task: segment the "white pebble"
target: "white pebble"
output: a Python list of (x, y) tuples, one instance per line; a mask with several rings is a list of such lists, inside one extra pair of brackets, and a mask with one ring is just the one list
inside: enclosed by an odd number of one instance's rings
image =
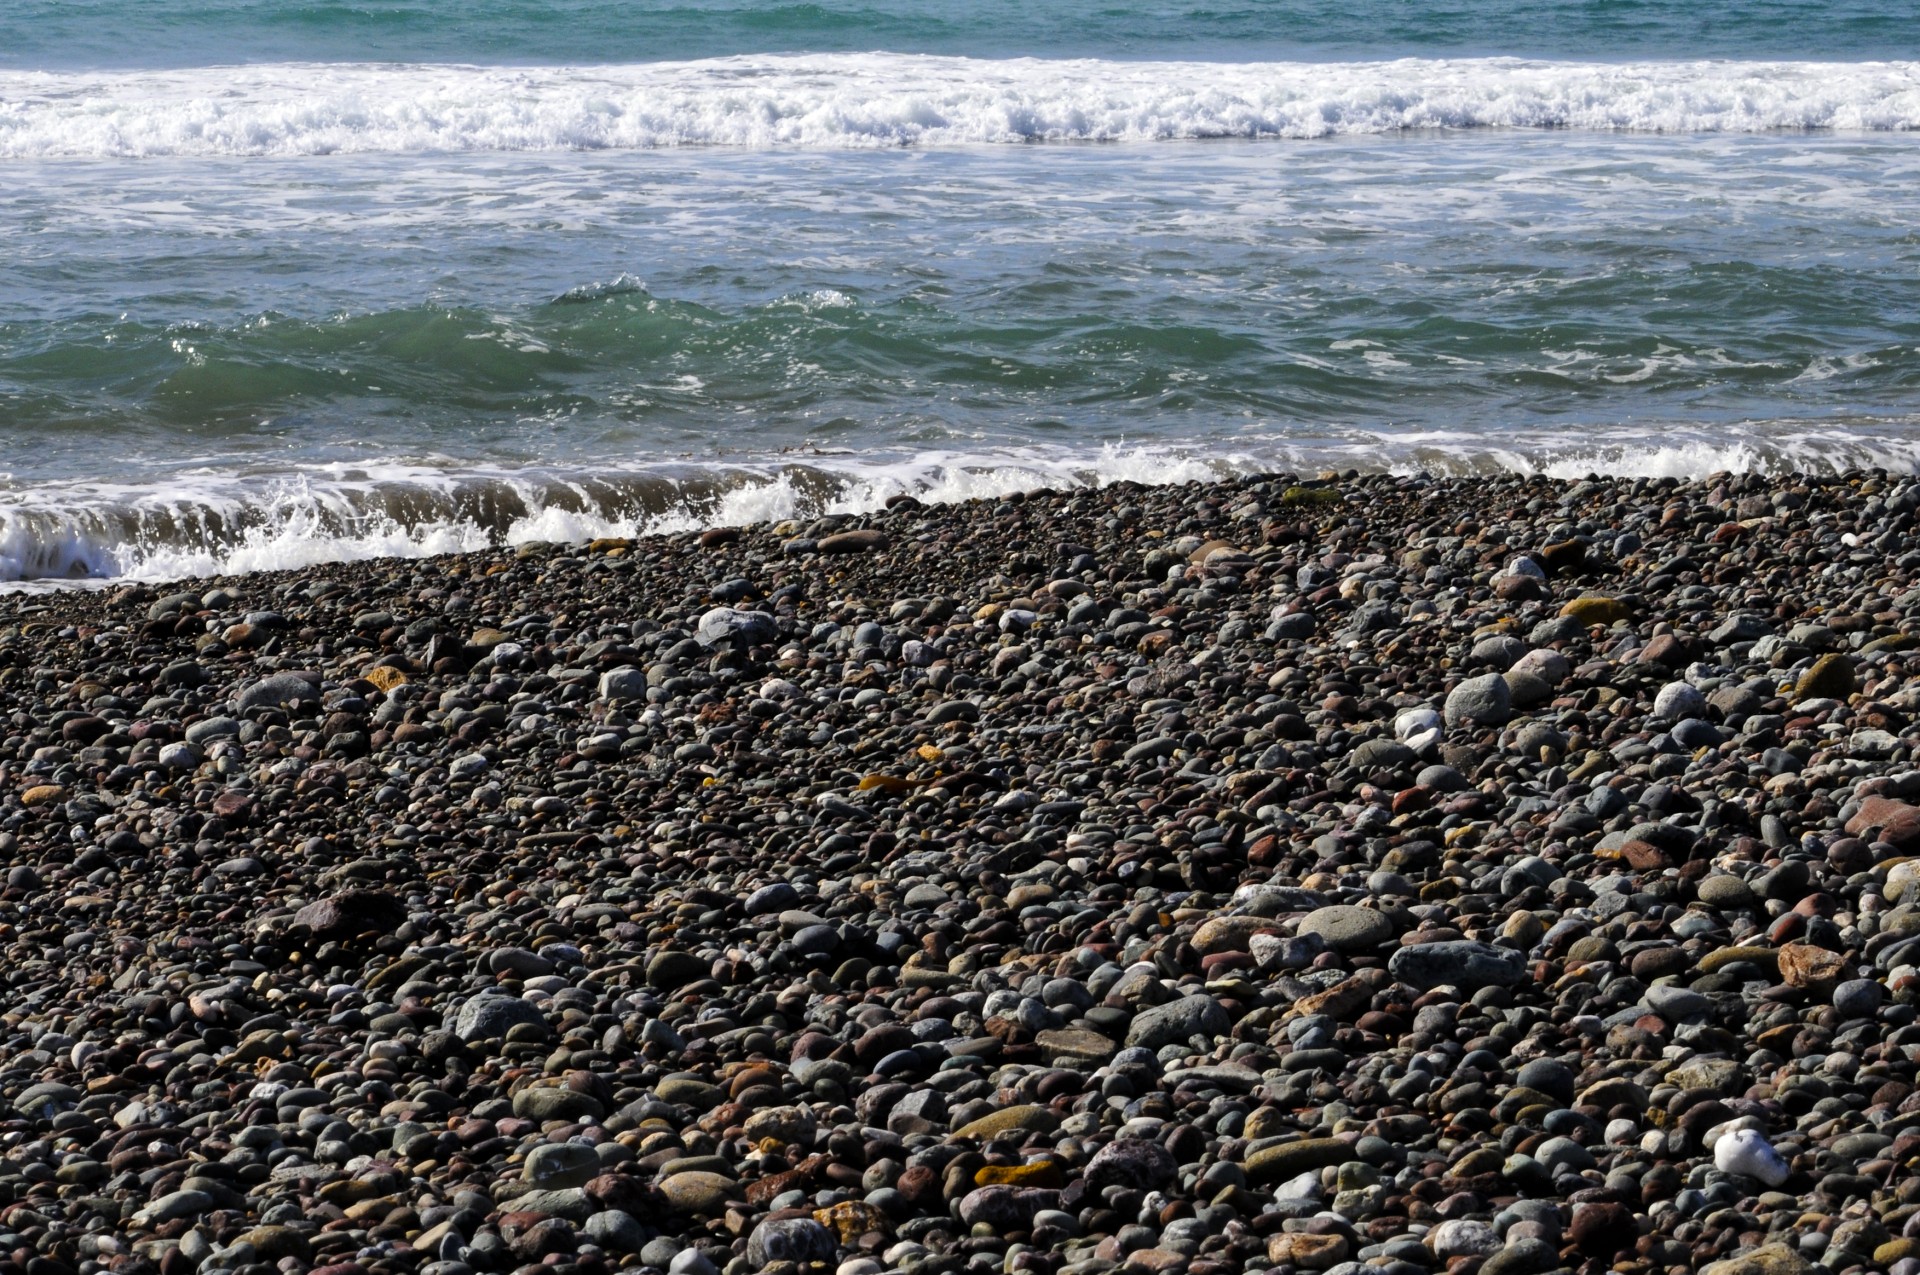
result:
[(1273, 1197), (1279, 1201), (1296, 1200), (1312, 1200), (1320, 1198), (1321, 1194), (1320, 1176), (1318, 1172), (1307, 1172), (1290, 1179), (1276, 1187), (1273, 1192)]
[(1707, 705), (1704, 697), (1698, 689), (1682, 680), (1667, 683), (1658, 693), (1654, 701), (1653, 710), (1655, 716), (1675, 721), (1700, 717), (1705, 712)]
[(1412, 736), (1441, 728), (1443, 724), (1441, 715), (1430, 707), (1421, 706), (1404, 710), (1395, 717), (1394, 731), (1397, 738), (1404, 742)]
[(1791, 1174), (1788, 1165), (1762, 1133), (1751, 1129), (1734, 1129), (1721, 1136), (1714, 1147), (1715, 1167), (1724, 1172), (1752, 1177), (1769, 1186), (1779, 1186)]

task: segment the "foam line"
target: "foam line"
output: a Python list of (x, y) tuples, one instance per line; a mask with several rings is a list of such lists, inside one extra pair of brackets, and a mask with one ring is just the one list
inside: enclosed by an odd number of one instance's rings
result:
[(623, 66), (506, 68), (448, 65), (288, 64), (129, 73), (0, 73), (0, 158), (199, 156), (311, 156), (324, 154), (631, 149), (690, 146), (854, 148), (1077, 141), (1134, 142), (1218, 138), (1310, 138), (1429, 129), (1556, 129), (1676, 132), (1746, 132), (1819, 129), (1884, 131), (1920, 128), (1920, 63), (1726, 62), (1579, 63), (1493, 58), (1320, 63), (1224, 63), (970, 58), (866, 53), (826, 55), (759, 55)]
[(126, 578), (165, 579), (304, 567), (323, 562), (421, 556), (540, 541), (569, 541), (875, 509), (902, 493), (935, 504), (1046, 488), (1101, 487), (1115, 482), (1176, 483), (1248, 473), (1346, 468), (1451, 474), (1513, 472), (1571, 478), (1587, 475), (1699, 477), (1719, 470), (1824, 472), (1876, 466), (1905, 473), (1920, 471), (1920, 430), (1775, 427), (1689, 437), (1679, 430), (1669, 445), (1649, 449), (1635, 436), (1594, 431), (1578, 449), (1551, 435), (1470, 436), (1447, 433), (1292, 440), (1272, 435), (1223, 445), (1108, 447), (1086, 451), (1033, 447), (976, 453), (928, 453), (909, 458), (851, 455), (779, 462), (540, 471), (391, 464), (380, 466), (312, 466), (266, 481), (256, 475), (199, 472), (149, 489), (80, 483), (37, 484), (0, 492), (0, 580), (45, 585)]

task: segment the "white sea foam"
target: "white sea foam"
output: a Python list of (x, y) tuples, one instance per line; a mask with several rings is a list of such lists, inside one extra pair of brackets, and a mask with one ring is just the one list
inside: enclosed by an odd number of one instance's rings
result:
[(1413, 130), (1494, 128), (1709, 132), (1823, 129), (1884, 131), (1920, 128), (1920, 63), (1703, 61), (1602, 64), (1492, 58), (1336, 63), (1217, 63), (965, 58), (873, 53), (743, 56), (688, 62), (589, 67), (492, 67), (374, 64), (285, 64), (120, 73), (0, 73), (0, 157), (299, 156), (341, 153), (636, 149), (682, 146), (898, 147), (1053, 141), (1129, 142), (1215, 138), (1307, 138)]
[(47, 483), (0, 492), (0, 580), (45, 585), (127, 578), (165, 579), (304, 567), (322, 562), (422, 556), (544, 541), (572, 541), (877, 509), (903, 494), (933, 505), (1035, 490), (1201, 481), (1249, 473), (1351, 468), (1451, 475), (1504, 472), (1553, 476), (1696, 477), (1723, 470), (1830, 472), (1867, 466), (1920, 474), (1920, 425), (1887, 420), (1867, 429), (1790, 422), (1720, 429), (1582, 430), (1575, 448), (1562, 433), (1540, 431), (1493, 436), (1449, 432), (1246, 435), (1230, 444), (1110, 446), (1090, 451), (1035, 447), (888, 457), (847, 454), (722, 465), (532, 471), (452, 465), (312, 466), (270, 479), (238, 473), (184, 473), (151, 490), (94, 483)]

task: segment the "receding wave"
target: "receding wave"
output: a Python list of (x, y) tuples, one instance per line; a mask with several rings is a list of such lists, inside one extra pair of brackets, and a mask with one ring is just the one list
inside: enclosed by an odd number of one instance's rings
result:
[(899, 494), (940, 503), (1042, 488), (1217, 477), (1254, 467), (1251, 455), (1175, 455), (1161, 449), (1108, 449), (1087, 456), (1023, 449), (989, 455), (927, 454), (905, 461), (848, 455), (755, 463), (529, 470), (396, 463), (370, 466), (316, 465), (277, 475), (205, 471), (182, 475), (149, 489), (83, 482), (34, 484), (0, 491), (0, 581), (77, 582), (123, 578), (158, 579), (295, 568), (331, 561), (425, 556), (544, 541), (571, 541), (877, 508)]
[(1108, 446), (1086, 451), (1045, 447), (885, 456), (851, 453), (735, 463), (530, 470), (412, 464), (313, 466), (277, 475), (197, 472), (148, 489), (76, 482), (0, 488), (0, 580), (38, 588), (126, 578), (167, 579), (306, 567), (322, 562), (433, 555), (548, 541), (573, 541), (876, 509), (900, 494), (934, 504), (1035, 490), (1106, 486), (1115, 482), (1174, 483), (1261, 472), (1313, 472), (1330, 468), (1401, 472), (1699, 477), (1716, 471), (1825, 472), (1870, 468), (1920, 473), (1920, 422), (1882, 419), (1843, 427), (1791, 421), (1714, 430), (1663, 429), (1661, 445), (1647, 446), (1647, 431), (1583, 429), (1575, 446), (1561, 430), (1498, 435), (1441, 432), (1297, 431), (1183, 445)]
[(378, 64), (286, 64), (129, 73), (0, 73), (0, 158), (192, 156), (305, 156), (344, 153), (523, 151), (699, 146), (840, 148), (1237, 138), (1310, 138), (1434, 129), (1555, 129), (1674, 132), (1813, 130), (1900, 131), (1920, 127), (1920, 63), (1704, 61), (1607, 64), (1488, 58), (1325, 63), (1222, 63), (970, 58), (872, 53), (740, 56), (688, 62), (586, 67), (490, 67)]
[[(0, 400), (16, 450), (6, 467), (45, 475), (107, 436), (159, 463), (216, 437), (237, 448), (291, 448), (299, 461), (358, 459), (367, 440), (388, 454), (563, 460), (577, 447), (681, 458), (716, 446), (765, 454), (784, 446), (937, 447), (984, 441), (1159, 439), (1271, 420), (1433, 427), (1478, 417), (1524, 419), (1544, 394), (1593, 420), (1662, 414), (1693, 422), (1902, 411), (1920, 389), (1920, 351), (1902, 337), (1899, 281), (1798, 261), (1787, 265), (1614, 271), (1545, 282), (1517, 297), (1453, 297), (1454, 315), (1397, 316), (1397, 300), (1305, 297), (1286, 326), (1235, 297), (1165, 306), (1103, 299), (1089, 283), (1039, 298), (1017, 288), (987, 304), (810, 289), (724, 306), (652, 291), (630, 274), (580, 285), (534, 303), (494, 309), (417, 305), (316, 317), (263, 312), (225, 323), (156, 323), (96, 313), (0, 325)], [(1639, 316), (1658, 306), (1668, 330), (1648, 333)]]

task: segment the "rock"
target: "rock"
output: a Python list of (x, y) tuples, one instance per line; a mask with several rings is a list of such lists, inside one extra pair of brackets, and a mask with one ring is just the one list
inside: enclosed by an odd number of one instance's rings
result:
[(448, 763), (449, 778), (458, 781), (464, 780), (469, 781), (477, 779), (491, 767), (491, 760), (484, 754), (476, 752), (457, 757)]
[(1920, 847), (1920, 808), (1906, 802), (1875, 794), (1862, 799), (1858, 812), (1845, 824), (1845, 830), (1850, 836), (1860, 837), (1872, 835), (1904, 852)]
[(1703, 974), (1710, 974), (1735, 963), (1752, 963), (1771, 969), (1777, 969), (1778, 954), (1775, 948), (1756, 945), (1742, 945), (1713, 950), (1700, 958), (1696, 968)]
[(1650, 1096), (1646, 1089), (1626, 1077), (1612, 1077), (1597, 1081), (1580, 1090), (1576, 1096), (1576, 1105), (1609, 1108), (1619, 1106), (1629, 1106), (1643, 1113), (1648, 1107)]
[(1706, 697), (1697, 689), (1686, 682), (1676, 681), (1664, 685), (1655, 697), (1653, 708), (1655, 716), (1672, 721), (1700, 717), (1707, 711)]
[(644, 699), (649, 688), (648, 677), (644, 671), (630, 666), (625, 666), (602, 673), (598, 685), (599, 698), (615, 701)]
[(1097, 1032), (1082, 1028), (1044, 1029), (1036, 1035), (1036, 1043), (1051, 1062), (1069, 1059), (1097, 1062), (1104, 1062), (1114, 1054), (1119, 1047), (1116, 1042)]
[(1536, 677), (1551, 687), (1556, 687), (1566, 680), (1572, 670), (1571, 662), (1560, 652), (1547, 648), (1534, 648), (1522, 655), (1507, 672), (1511, 674), (1518, 674)]
[(1294, 612), (1274, 614), (1263, 634), (1264, 640), (1271, 642), (1294, 641), (1304, 641), (1312, 638), (1318, 627), (1312, 613)]
[(1444, 720), (1441, 714), (1425, 706), (1403, 710), (1394, 717), (1393, 728), (1396, 738), (1406, 743), (1410, 748), (1418, 749), (1437, 739), (1444, 725)]
[(1056, 1207), (1060, 1192), (1042, 1189), (995, 1185), (978, 1188), (965, 1195), (959, 1203), (960, 1220), (969, 1226), (986, 1225), (1000, 1232), (1029, 1229), (1035, 1213), (1043, 1209)]
[(1560, 1266), (1559, 1254), (1553, 1246), (1538, 1238), (1526, 1236), (1516, 1239), (1509, 1239), (1502, 1248), (1488, 1255), (1480, 1266), (1478, 1275), (1544, 1275)]
[(1064, 1177), (1058, 1165), (1048, 1159), (1015, 1165), (989, 1165), (975, 1172), (974, 1181), (979, 1186), (1000, 1185), (1057, 1189), (1065, 1185)]
[(893, 1228), (888, 1214), (869, 1202), (848, 1200), (828, 1207), (814, 1210), (813, 1218), (831, 1232), (842, 1245), (852, 1246), (864, 1235), (871, 1233), (889, 1233)]
[(1733, 1257), (1710, 1263), (1701, 1268), (1701, 1275), (1808, 1275), (1815, 1268), (1796, 1249), (1783, 1242), (1772, 1242)]
[(304, 1262), (310, 1261), (312, 1254), (311, 1247), (306, 1236), (288, 1226), (260, 1226), (247, 1231), (239, 1238), (252, 1246), (257, 1256), (265, 1260), (277, 1262), (284, 1258), (292, 1258)]
[(1597, 1257), (1610, 1258), (1622, 1250), (1632, 1250), (1639, 1237), (1633, 1214), (1625, 1205), (1613, 1202), (1589, 1201), (1577, 1205), (1573, 1210), (1568, 1235), (1574, 1246), (1582, 1252)]
[(1667, 1081), (1684, 1090), (1701, 1090), (1725, 1094), (1731, 1094), (1737, 1086), (1740, 1074), (1740, 1064), (1726, 1059), (1696, 1058), (1677, 1066), (1667, 1073)]
[(734, 1198), (738, 1188), (734, 1180), (724, 1175), (707, 1171), (689, 1170), (669, 1175), (659, 1182), (661, 1194), (676, 1212), (717, 1216), (723, 1211), (727, 1201)]
[(165, 1194), (133, 1214), (131, 1220), (135, 1226), (150, 1227), (178, 1219), (199, 1216), (216, 1207), (213, 1198), (204, 1191), (181, 1189)]
[(709, 965), (691, 953), (683, 951), (666, 950), (659, 953), (648, 963), (645, 973), (647, 985), (656, 989), (672, 991), (707, 977), (710, 971)]
[(1696, 888), (1696, 894), (1701, 902), (1715, 908), (1739, 911), (1750, 910), (1760, 903), (1744, 880), (1728, 874), (1715, 874), (1702, 879)]
[(1267, 1249), (1267, 1260), (1277, 1265), (1285, 1265), (1304, 1270), (1328, 1270), (1347, 1261), (1351, 1250), (1346, 1237), (1337, 1234), (1283, 1233), (1269, 1237)]
[(602, 1248), (615, 1253), (640, 1253), (648, 1241), (646, 1229), (631, 1215), (616, 1209), (603, 1209), (592, 1214), (582, 1228), (582, 1233), (586, 1239)]
[(817, 550), (824, 554), (847, 554), (871, 552), (886, 549), (888, 542), (886, 536), (881, 531), (874, 529), (855, 529), (825, 536), (818, 541)]
[(318, 942), (345, 940), (369, 933), (389, 933), (406, 922), (407, 913), (404, 903), (388, 894), (368, 889), (349, 889), (305, 905), (294, 914), (295, 923), (306, 927)]
[(184, 733), (186, 743), (194, 746), (196, 750), (223, 739), (236, 739), (242, 730), (242, 722), (235, 717), (223, 715), (212, 715), (193, 723), (187, 727)]
[(289, 673), (271, 675), (254, 682), (236, 695), (234, 701), (235, 711), (243, 716), (263, 707), (275, 708), (316, 704), (322, 699), (318, 674)]
[(1057, 1127), (1058, 1121), (1049, 1109), (1033, 1104), (1021, 1104), (1002, 1109), (969, 1122), (954, 1130), (953, 1137), (985, 1141), (1009, 1132), (1025, 1130), (1047, 1131)]
[(177, 772), (185, 772), (195, 770), (205, 759), (205, 755), (197, 745), (186, 742), (176, 742), (162, 747), (159, 752), (158, 761), (163, 768)]
[(1462, 680), (1447, 696), (1443, 716), (1448, 726), (1471, 725), (1502, 725), (1511, 719), (1511, 694), (1507, 682), (1497, 673)]
[(1846, 700), (1856, 691), (1857, 685), (1852, 660), (1844, 655), (1834, 653), (1820, 656), (1796, 683), (1794, 693), (1795, 700), (1824, 699)]
[(1612, 598), (1601, 596), (1584, 596), (1567, 602), (1561, 609), (1559, 614), (1587, 627), (1598, 626), (1607, 627), (1631, 619), (1631, 612), (1624, 603)]
[(597, 1099), (588, 1094), (556, 1087), (536, 1087), (521, 1090), (513, 1096), (512, 1107), (514, 1115), (537, 1122), (560, 1121), (598, 1120), (604, 1113), (604, 1107)]
[(1420, 988), (1430, 988), (1445, 985), (1458, 987), (1468, 992), (1484, 987), (1512, 987), (1525, 977), (1526, 958), (1521, 952), (1475, 941), (1442, 941), (1401, 947), (1389, 958), (1388, 969), (1394, 978)]
[(1884, 999), (1884, 987), (1872, 979), (1852, 979), (1838, 984), (1832, 991), (1832, 1005), (1843, 1019), (1871, 1018), (1879, 1009)]
[(522, 979), (536, 978), (553, 973), (556, 967), (553, 961), (523, 948), (497, 948), (488, 954), (486, 961), (488, 969), (497, 976), (506, 976)]
[(484, 993), (465, 1002), (456, 1017), (453, 1029), (454, 1036), (465, 1042), (505, 1037), (515, 1026), (531, 1025), (547, 1031), (546, 1018), (536, 1006), (519, 998)]
[(544, 1189), (557, 1189), (582, 1186), (601, 1172), (601, 1161), (590, 1146), (575, 1142), (543, 1144), (529, 1152), (522, 1168), (522, 1178)]
[(1485, 1222), (1468, 1219), (1453, 1219), (1440, 1222), (1427, 1233), (1426, 1244), (1442, 1262), (1461, 1257), (1482, 1257), (1498, 1251), (1501, 1246), (1500, 1236)]
[(759, 1110), (744, 1121), (744, 1133), (749, 1140), (756, 1143), (769, 1139), (784, 1144), (810, 1145), (816, 1129), (815, 1117), (808, 1108), (796, 1106), (781, 1106)]
[(1219, 916), (1205, 921), (1195, 932), (1191, 941), (1196, 950), (1204, 954), (1248, 951), (1254, 934), (1273, 929), (1273, 922), (1266, 918), (1247, 916)]
[(1412, 766), (1417, 762), (1418, 755), (1414, 749), (1397, 741), (1385, 739), (1374, 739), (1363, 742), (1348, 755), (1353, 767), (1366, 773), (1402, 771)]
[(1891, 1267), (1894, 1263), (1910, 1258), (1920, 1257), (1920, 1239), (1907, 1238), (1889, 1240), (1877, 1246), (1872, 1253), (1873, 1263), (1882, 1268)]
[(81, 1101), (85, 1095), (78, 1088), (58, 1082), (42, 1082), (29, 1086), (13, 1101), (14, 1111), (30, 1119), (46, 1119), (62, 1109), (69, 1108)]
[(704, 1112), (716, 1106), (726, 1097), (726, 1091), (703, 1080), (698, 1075), (676, 1074), (665, 1077), (656, 1084), (654, 1092), (660, 1101), (672, 1105), (687, 1106)]
[(1656, 985), (1648, 988), (1644, 1000), (1653, 1011), (1672, 1022), (1680, 1022), (1705, 1016), (1714, 1006), (1709, 997), (1685, 988), (1666, 985)]
[(1790, 1169), (1765, 1136), (1751, 1129), (1736, 1129), (1722, 1135), (1714, 1146), (1714, 1165), (1723, 1172), (1754, 1178), (1770, 1187), (1779, 1187), (1790, 1175)]
[(1514, 1079), (1516, 1084), (1547, 1095), (1562, 1105), (1571, 1105), (1576, 1091), (1574, 1073), (1567, 1065), (1554, 1058), (1533, 1059), (1524, 1064), (1515, 1072)]
[(586, 1183), (580, 1192), (594, 1209), (615, 1209), (639, 1217), (652, 1218), (661, 1214), (667, 1207), (659, 1193), (636, 1177), (608, 1173), (604, 1173)]
[(1509, 670), (1527, 650), (1525, 644), (1515, 637), (1505, 634), (1494, 634), (1476, 641), (1469, 654), (1468, 661), (1469, 666), (1491, 666), (1497, 671), (1504, 672)]
[(1753, 642), (1771, 632), (1772, 628), (1765, 617), (1751, 613), (1740, 613), (1728, 617), (1712, 629), (1708, 635), (1709, 640), (1717, 646), (1724, 646), (1739, 642)]
[(838, 1244), (833, 1234), (812, 1218), (770, 1218), (754, 1228), (749, 1237), (746, 1256), (749, 1263), (756, 1270), (774, 1262), (803, 1263), (832, 1260), (838, 1252)]
[(800, 896), (794, 886), (784, 881), (769, 884), (753, 891), (745, 900), (745, 913), (749, 917), (773, 914), (798, 907)]
[(1782, 946), (1777, 953), (1778, 968), (1781, 976), (1788, 985), (1801, 988), (1830, 987), (1844, 976), (1847, 966), (1842, 955), (1807, 943), (1790, 942)]
[(1297, 932), (1302, 935), (1316, 934), (1336, 951), (1351, 953), (1371, 951), (1390, 940), (1393, 935), (1393, 924), (1378, 911), (1350, 905), (1333, 905), (1310, 912), (1298, 925)]
[(1144, 1010), (1135, 1015), (1124, 1042), (1129, 1046), (1156, 1049), (1168, 1044), (1184, 1043), (1195, 1036), (1219, 1037), (1225, 1034), (1232, 1026), (1225, 1012), (1209, 995), (1183, 996), (1171, 1002)]
[(1337, 1165), (1353, 1158), (1353, 1146), (1349, 1142), (1334, 1138), (1311, 1138), (1249, 1150), (1244, 1163), (1244, 1170), (1249, 1179), (1262, 1182), (1284, 1181), (1307, 1171)]
[(1110, 1143), (1095, 1154), (1086, 1166), (1085, 1180), (1089, 1188), (1097, 1191), (1112, 1186), (1143, 1191), (1158, 1190), (1178, 1177), (1178, 1165), (1172, 1155), (1159, 1144), (1136, 1139), (1121, 1139)]
[(772, 615), (762, 612), (725, 607), (718, 607), (705, 612), (699, 619), (696, 636), (700, 644), (711, 647), (726, 642), (749, 644), (762, 644), (771, 642), (778, 637), (777, 623)]
[(551, 1218), (560, 1218), (575, 1223), (585, 1222), (598, 1206), (581, 1189), (563, 1188), (559, 1189), (534, 1189), (514, 1197), (511, 1203), (513, 1209), (524, 1214), (536, 1214)]

